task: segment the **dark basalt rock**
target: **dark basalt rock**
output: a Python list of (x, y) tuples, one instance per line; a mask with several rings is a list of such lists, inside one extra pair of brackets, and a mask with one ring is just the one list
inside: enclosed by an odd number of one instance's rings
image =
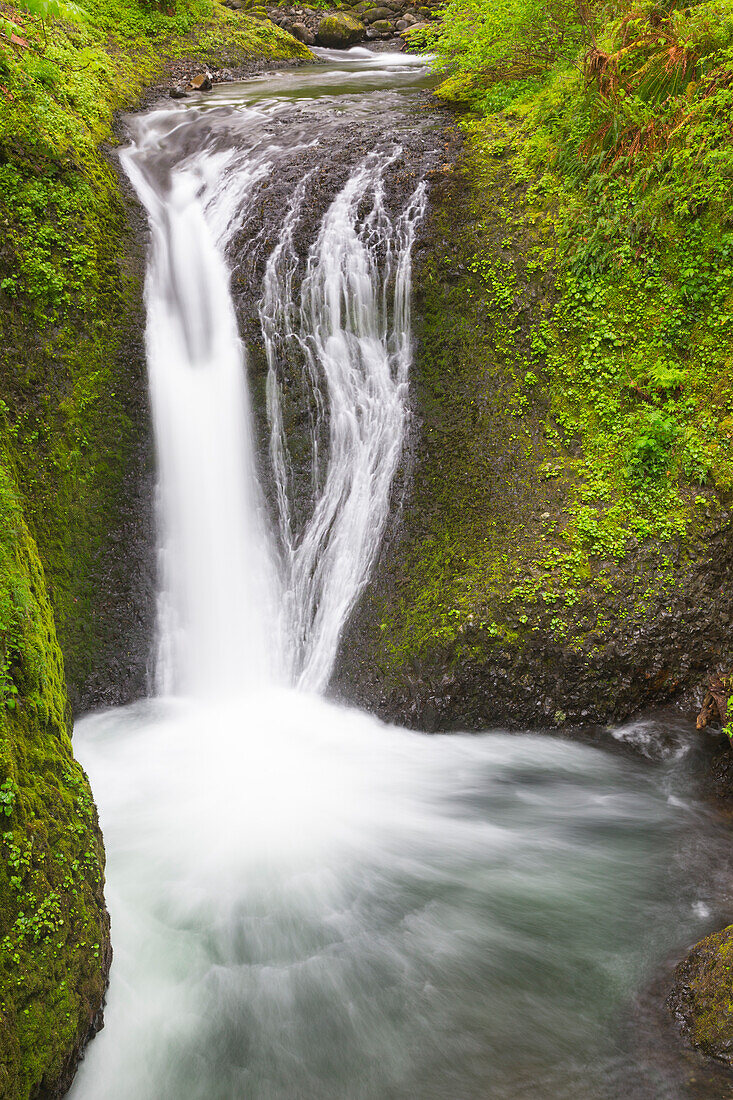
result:
[(389, 20), (393, 18), (393, 11), (385, 7), (375, 7), (365, 11), (361, 17), (362, 21), (368, 25), (384, 20)]
[(315, 36), (304, 23), (296, 22), (288, 28), (290, 33), (299, 41), (307, 45), (311, 45), (315, 44)]

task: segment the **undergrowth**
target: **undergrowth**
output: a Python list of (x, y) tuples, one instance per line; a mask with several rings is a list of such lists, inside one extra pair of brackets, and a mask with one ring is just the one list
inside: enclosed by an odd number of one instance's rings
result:
[[(448, 74), (441, 93), (470, 107), (462, 122), (477, 175), (498, 156), (511, 159), (513, 176), (524, 197), (521, 218), (543, 223), (543, 239), (529, 259), (528, 270), (550, 271), (557, 293), (535, 313), (523, 400), (525, 407), (539, 390), (550, 397), (547, 443), (556, 453), (543, 465), (544, 477), (562, 479), (571, 490), (563, 518), (551, 517), (551, 534), (561, 539), (556, 553), (567, 562), (619, 559), (643, 541), (659, 546), (681, 540), (713, 510), (728, 503), (733, 485), (733, 229), (731, 185), (733, 181), (733, 5), (727, 0), (692, 5), (664, 4), (547, 7), (517, 0), (491, 7), (480, 0), (451, 0), (443, 8), (443, 25), (431, 33), (440, 68)], [(487, 267), (486, 300), (498, 301), (491, 254), (477, 254), (475, 264)], [(573, 568), (563, 569), (562, 583), (572, 583)], [(509, 318), (515, 302), (509, 286)]]

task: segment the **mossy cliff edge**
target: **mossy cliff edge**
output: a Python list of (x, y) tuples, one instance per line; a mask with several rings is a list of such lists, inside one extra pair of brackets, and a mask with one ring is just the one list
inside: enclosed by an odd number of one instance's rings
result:
[(260, 59), (308, 57), (307, 49), (279, 30), (205, 1), (182, 4), (171, 13), (125, 0), (89, 0), (75, 22), (45, 25), (2, 4), (1, 15), (15, 24), (14, 41), (0, 32), (0, 653), (0, 1085), (3, 1100), (59, 1096), (68, 1088), (85, 1039), (99, 1026), (111, 952), (103, 889), (104, 851), (88, 780), (71, 754), (71, 709), (126, 701), (144, 690), (153, 603), (151, 451), (144, 366), (142, 291), (145, 230), (136, 207), (126, 202), (110, 151), (115, 111), (134, 106), (147, 86), (194, 63), (235, 66)]

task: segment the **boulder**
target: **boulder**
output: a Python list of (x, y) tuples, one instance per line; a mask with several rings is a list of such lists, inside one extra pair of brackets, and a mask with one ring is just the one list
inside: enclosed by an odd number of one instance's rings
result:
[(205, 72), (196, 75), (189, 80), (187, 87), (188, 89), (200, 91), (208, 91), (212, 89), (212, 80), (210, 72)]
[(721, 931), (708, 936), (693, 947), (690, 953), (676, 969), (673, 989), (667, 1001), (668, 1008), (693, 1046), (705, 1054), (733, 1067), (733, 924)]
[(388, 19), (381, 19), (371, 23), (371, 30), (375, 31), (381, 35), (392, 35), (394, 32), (394, 26)]
[(341, 12), (325, 16), (320, 22), (316, 34), (316, 43), (320, 46), (335, 48), (346, 48), (363, 40), (366, 32), (364, 24), (358, 20)]
[(170, 89), (170, 97), (174, 99), (179, 99), (186, 98), (188, 93), (183, 86), (177, 86)]
[(415, 32), (427, 30), (431, 26), (426, 22), (417, 22), (409, 26), (408, 29), (401, 32), (402, 36), (408, 38)]
[(372, 24), (378, 21), (392, 18), (393, 14), (390, 9), (383, 7), (372, 7), (363, 13), (361, 17), (363, 22), (368, 25)]
[(295, 22), (287, 28), (292, 36), (302, 43), (309, 46), (315, 44), (315, 36), (303, 22)]

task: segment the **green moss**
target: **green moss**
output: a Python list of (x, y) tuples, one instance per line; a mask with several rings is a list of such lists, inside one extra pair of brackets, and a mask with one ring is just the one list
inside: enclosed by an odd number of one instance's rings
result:
[(665, 230), (642, 250), (629, 247), (622, 231), (607, 261), (597, 264), (587, 250), (584, 189), (558, 170), (549, 170), (535, 103), (531, 109), (462, 122), (466, 143), (458, 168), (434, 192), (434, 211), (427, 235), (430, 244), (416, 270), (417, 312), (421, 316), (414, 396), (423, 421), (413, 489), (405, 512), (402, 538), (388, 566), (389, 577), (373, 611), (381, 629), (373, 648), (387, 681), (418, 661), (492, 660), (492, 654), (540, 646), (582, 655), (587, 662), (615, 630), (632, 631), (653, 621), (676, 597), (705, 527), (728, 500), (733, 470), (730, 444), (733, 402), (729, 290), (733, 239), (718, 220)]
[(104, 905), (102, 840), (86, 776), (73, 758), (63, 664), (38, 553), (24, 521), (6, 450), (0, 447), (0, 777), (4, 794), (0, 807), (0, 1090), (8, 1100), (34, 1095), (43, 1080), (50, 1085), (62, 1077), (72, 1051), (82, 1043), (99, 1008), (104, 989), (108, 947), (108, 919)]
[(679, 1021), (693, 1046), (708, 1055), (730, 1064), (733, 1060), (733, 925), (707, 937), (693, 948), (689, 955), (677, 968), (673, 990), (667, 1004)]

